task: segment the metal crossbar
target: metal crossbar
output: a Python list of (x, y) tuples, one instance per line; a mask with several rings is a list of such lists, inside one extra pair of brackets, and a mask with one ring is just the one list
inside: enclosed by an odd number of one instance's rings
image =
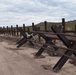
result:
[[(64, 44), (66, 46), (71, 49), (76, 49), (76, 43), (72, 42), (71, 44), (71, 40), (70, 42), (65, 36), (60, 34), (56, 34)], [(55, 71), (57, 71), (61, 69), (69, 58), (70, 57), (67, 57), (63, 55), (60, 59), (56, 64), (53, 69)], [(54, 32), (55, 33), (60, 33), (61, 32), (56, 26), (52, 26), (51, 28)], [(75, 56), (75, 52), (71, 50), (70, 52), (68, 49), (67, 49), (65, 53), (65, 55), (71, 56), (73, 53)]]
[[(52, 39), (51, 39), (42, 33), (39, 33), (36, 31), (40, 30), (36, 28), (38, 27), (34, 27), (35, 32), (27, 38), (27, 36), (23, 30), (21, 29), (23, 28), (19, 28), (20, 33), (23, 35), (23, 38), (16, 43), (20, 44), (16, 47), (19, 48), (20, 47), (28, 41), (33, 45), (32, 41), (30, 39), (33, 37), (31, 36), (36, 36), (34, 35), (39, 34), (41, 38), (42, 37), (46, 42), (45, 43), (39, 50), (36, 54), (37, 57), (41, 55), (43, 52), (48, 46), (48, 44), (52, 45), (56, 45), (52, 42)], [(56, 50), (59, 48), (55, 47), (53, 48)], [(25, 36), (26, 36), (26, 37), (25, 38)], [(43, 48), (44, 47), (46, 48)]]
[[(40, 31), (36, 31), (38, 33), (49, 34), (50, 35), (54, 35), (59, 34), (67, 36), (76, 37), (76, 35), (73, 34), (63, 33), (58, 32), (60, 33), (54, 33), (51, 31), (47, 32), (43, 31), (38, 30)], [(30, 31), (32, 32), (30, 33), (34, 33), (36, 32), (34, 31)]]
[(23, 38), (18, 41), (17, 44), (18, 44), (17, 48), (21, 47), (22, 45), (28, 41), (29, 41), (31, 45), (34, 45), (32, 41), (31, 40), (27, 40), (27, 39), (31, 39), (33, 36), (32, 35), (28, 37), (27, 38), (27, 34), (23, 31), (21, 27), (18, 29), (20, 33), (23, 37)]
[[(62, 52), (55, 50), (53, 50), (51, 49), (49, 44), (45, 44), (48, 45), (49, 45), (47, 49), (48, 51), (48, 49), (52, 52), (60, 54), (65, 56), (69, 58), (70, 59), (72, 59), (76, 61), (76, 56), (75, 58), (65, 54)], [(76, 51), (73, 49), (66, 48), (53, 45), (50, 46), (52, 47), (56, 47), (62, 49), (69, 50), (67, 51), (72, 51), (73, 50), (75, 53)], [(35, 46), (40, 47), (41, 47), (41, 45), (37, 43), (36, 42)], [(45, 48), (44, 46), (43, 48)], [(36, 58), (37, 58), (37, 57), (36, 56)]]
[[(43, 45), (38, 51), (35, 56), (38, 57), (42, 54), (49, 45), (48, 44), (52, 45), (56, 45), (51, 41), (54, 39), (51, 39), (44, 34), (42, 33), (38, 33), (40, 36), (41, 37), (45, 40), (45, 44), (43, 44)], [(59, 48), (56, 47), (52, 47), (56, 50)]]
[[(50, 38), (51, 38), (45, 35), (45, 34), (37, 31), (39, 31), (39, 29), (38, 30), (35, 28), (35, 32), (28, 37), (27, 37), (26, 33), (22, 30), (22, 28), (19, 29), (20, 32), (22, 36), (23, 35), (23, 38), (16, 43), (19, 44), (17, 47), (19, 47), (21, 46), (28, 41), (33, 45), (32, 41), (31, 41), (31, 38), (33, 38), (33, 36), (35, 36), (36, 34), (39, 34), (41, 38), (42, 37), (45, 40), (45, 44), (43, 44), (43, 45), (36, 54), (35, 56), (37, 56), (37, 57), (40, 56), (43, 52), (49, 45), (52, 46), (55, 50), (52, 50), (54, 52), (62, 54), (63, 55), (60, 59), (56, 64), (53, 69), (54, 71), (57, 71), (61, 69), (69, 58), (72, 58), (73, 60), (74, 58), (71, 57), (72, 54), (74, 54), (75, 55), (76, 54), (75, 52), (74, 49), (76, 49), (76, 43), (72, 42), (67, 39), (66, 35), (63, 35), (61, 32), (57, 27), (51, 27), (52, 30), (53, 30), (54, 33), (55, 33), (55, 35), (57, 35), (59, 38), (64, 43), (65, 46), (67, 46), (66, 51), (65, 53), (60, 53), (60, 52), (57, 52), (57, 50), (59, 47), (58, 47), (52, 42), (53, 39)], [(76, 59), (76, 58), (75, 59)]]
[[(52, 45), (51, 43), (51, 45), (46, 43), (45, 45), (46, 45), (50, 46), (55, 47), (66, 50), (69, 49), (67, 50), (72, 51), (76, 52), (76, 50), (74, 49), (62, 47), (56, 45)], [(42, 46), (38, 44), (36, 43), (34, 44), (38, 46), (39, 45), (39, 47), (42, 47)], [(27, 39), (27, 41), (32, 41), (29, 39)], [(45, 47), (43, 47), (43, 48), (44, 48)]]
[(37, 34), (39, 34), (35, 31), (39, 31), (39, 28), (35, 26), (34, 25), (34, 29), (33, 29), (35, 32), (34, 33), (30, 32), (30, 36), (28, 37), (27, 38), (27, 34), (23, 31), (21, 27), (18, 29), (20, 33), (23, 37), (23, 38), (16, 43), (18, 44), (17, 48), (21, 47), (22, 45), (29, 41), (32, 46), (34, 46), (34, 43), (29, 39), (32, 39), (34, 35), (35, 36)]

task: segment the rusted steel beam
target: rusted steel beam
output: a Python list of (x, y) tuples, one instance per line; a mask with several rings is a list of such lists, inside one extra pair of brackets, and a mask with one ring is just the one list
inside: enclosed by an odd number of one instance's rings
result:
[(18, 25), (16, 25), (16, 29), (17, 33), (16, 31), (17, 35), (18, 36), (19, 36), (18, 31)]
[[(60, 34), (56, 34), (59, 38), (64, 44), (65, 46), (72, 49), (76, 49), (76, 42), (74, 42), (74, 43), (68, 40), (65, 36)], [(67, 57), (63, 55), (60, 59), (56, 64), (53, 69), (55, 71), (57, 71), (61, 69), (69, 58), (70, 57)], [(73, 54), (76, 56), (76, 53), (74, 51), (70, 50), (66, 50), (65, 55), (70, 56)], [(56, 27), (58, 26), (52, 26), (51, 29), (55, 32), (53, 33), (57, 33), (62, 32)]]
[(47, 30), (47, 21), (44, 21), (44, 27), (46, 33)]

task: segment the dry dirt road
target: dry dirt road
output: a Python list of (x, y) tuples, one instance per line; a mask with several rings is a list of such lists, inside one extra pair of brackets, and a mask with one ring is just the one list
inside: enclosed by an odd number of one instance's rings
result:
[(73, 65), (67, 62), (62, 70), (58, 73), (53, 72), (52, 69), (49, 68), (49, 70), (45, 70), (41, 65), (51, 65), (53, 67), (59, 58), (60, 57), (51, 57), (46, 54), (45, 53), (46, 58), (40, 59), (35, 59), (33, 53), (36, 52), (37, 52), (37, 50), (32, 48), (26, 47), (22, 47), (19, 49), (17, 49), (15, 43), (10, 42), (12, 41), (8, 42), (7, 40), (2, 40), (2, 37), (0, 40), (0, 75), (76, 75), (76, 66)]
[(22, 55), (20, 54), (16, 51), (11, 50), (9, 49), (9, 45), (5, 42), (0, 42), (0, 75), (54, 75), (52, 74), (54, 73), (50, 74), (50, 72), (42, 69), (34, 59), (35, 58), (32, 58), (25, 54), (26, 55)]

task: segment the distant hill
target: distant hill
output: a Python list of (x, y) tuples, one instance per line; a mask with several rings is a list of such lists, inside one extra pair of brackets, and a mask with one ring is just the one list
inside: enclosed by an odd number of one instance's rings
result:
[[(69, 21), (65, 22), (65, 29), (68, 30), (75, 30), (76, 20), (72, 20), (74, 21)], [(50, 27), (53, 25), (62, 25), (62, 22), (47, 22), (48, 31), (49, 29), (50, 31)], [(36, 26), (40, 27), (41, 30), (44, 30), (44, 22), (41, 22), (35, 25)], [(32, 29), (31, 25), (30, 27), (29, 25), (30, 31)]]
[[(58, 23), (52, 22), (47, 22), (47, 27), (49, 31), (52, 25), (61, 25), (61, 23), (57, 22)], [(42, 22), (38, 24), (35, 25), (38, 26), (39, 26), (41, 30), (44, 30), (44, 22)]]
[[(76, 22), (76, 20), (72, 20), (74, 21), (69, 21), (65, 22), (65, 28), (68, 29), (68, 28), (72, 30), (76, 29), (75, 28)], [(53, 25), (62, 25), (62, 22), (47, 22), (48, 28), (48, 29)], [(42, 22), (36, 25), (39, 26), (42, 28), (44, 27), (44, 23)]]

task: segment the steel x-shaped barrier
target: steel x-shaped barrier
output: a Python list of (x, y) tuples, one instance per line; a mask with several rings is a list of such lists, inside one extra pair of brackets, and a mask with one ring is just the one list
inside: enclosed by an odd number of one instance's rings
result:
[[(60, 34), (56, 34), (66, 47), (72, 49), (76, 49), (76, 42), (72, 42), (67, 39), (66, 36)], [(63, 55), (60, 59), (56, 64), (53, 69), (55, 71), (57, 71), (61, 69), (69, 58), (70, 57), (67, 57)], [(71, 50), (68, 50), (68, 48), (64, 54), (70, 56), (73, 54), (76, 56), (76, 53)], [(58, 26), (52, 26), (51, 29), (52, 29), (54, 33), (60, 33), (61, 31), (56, 27)]]

